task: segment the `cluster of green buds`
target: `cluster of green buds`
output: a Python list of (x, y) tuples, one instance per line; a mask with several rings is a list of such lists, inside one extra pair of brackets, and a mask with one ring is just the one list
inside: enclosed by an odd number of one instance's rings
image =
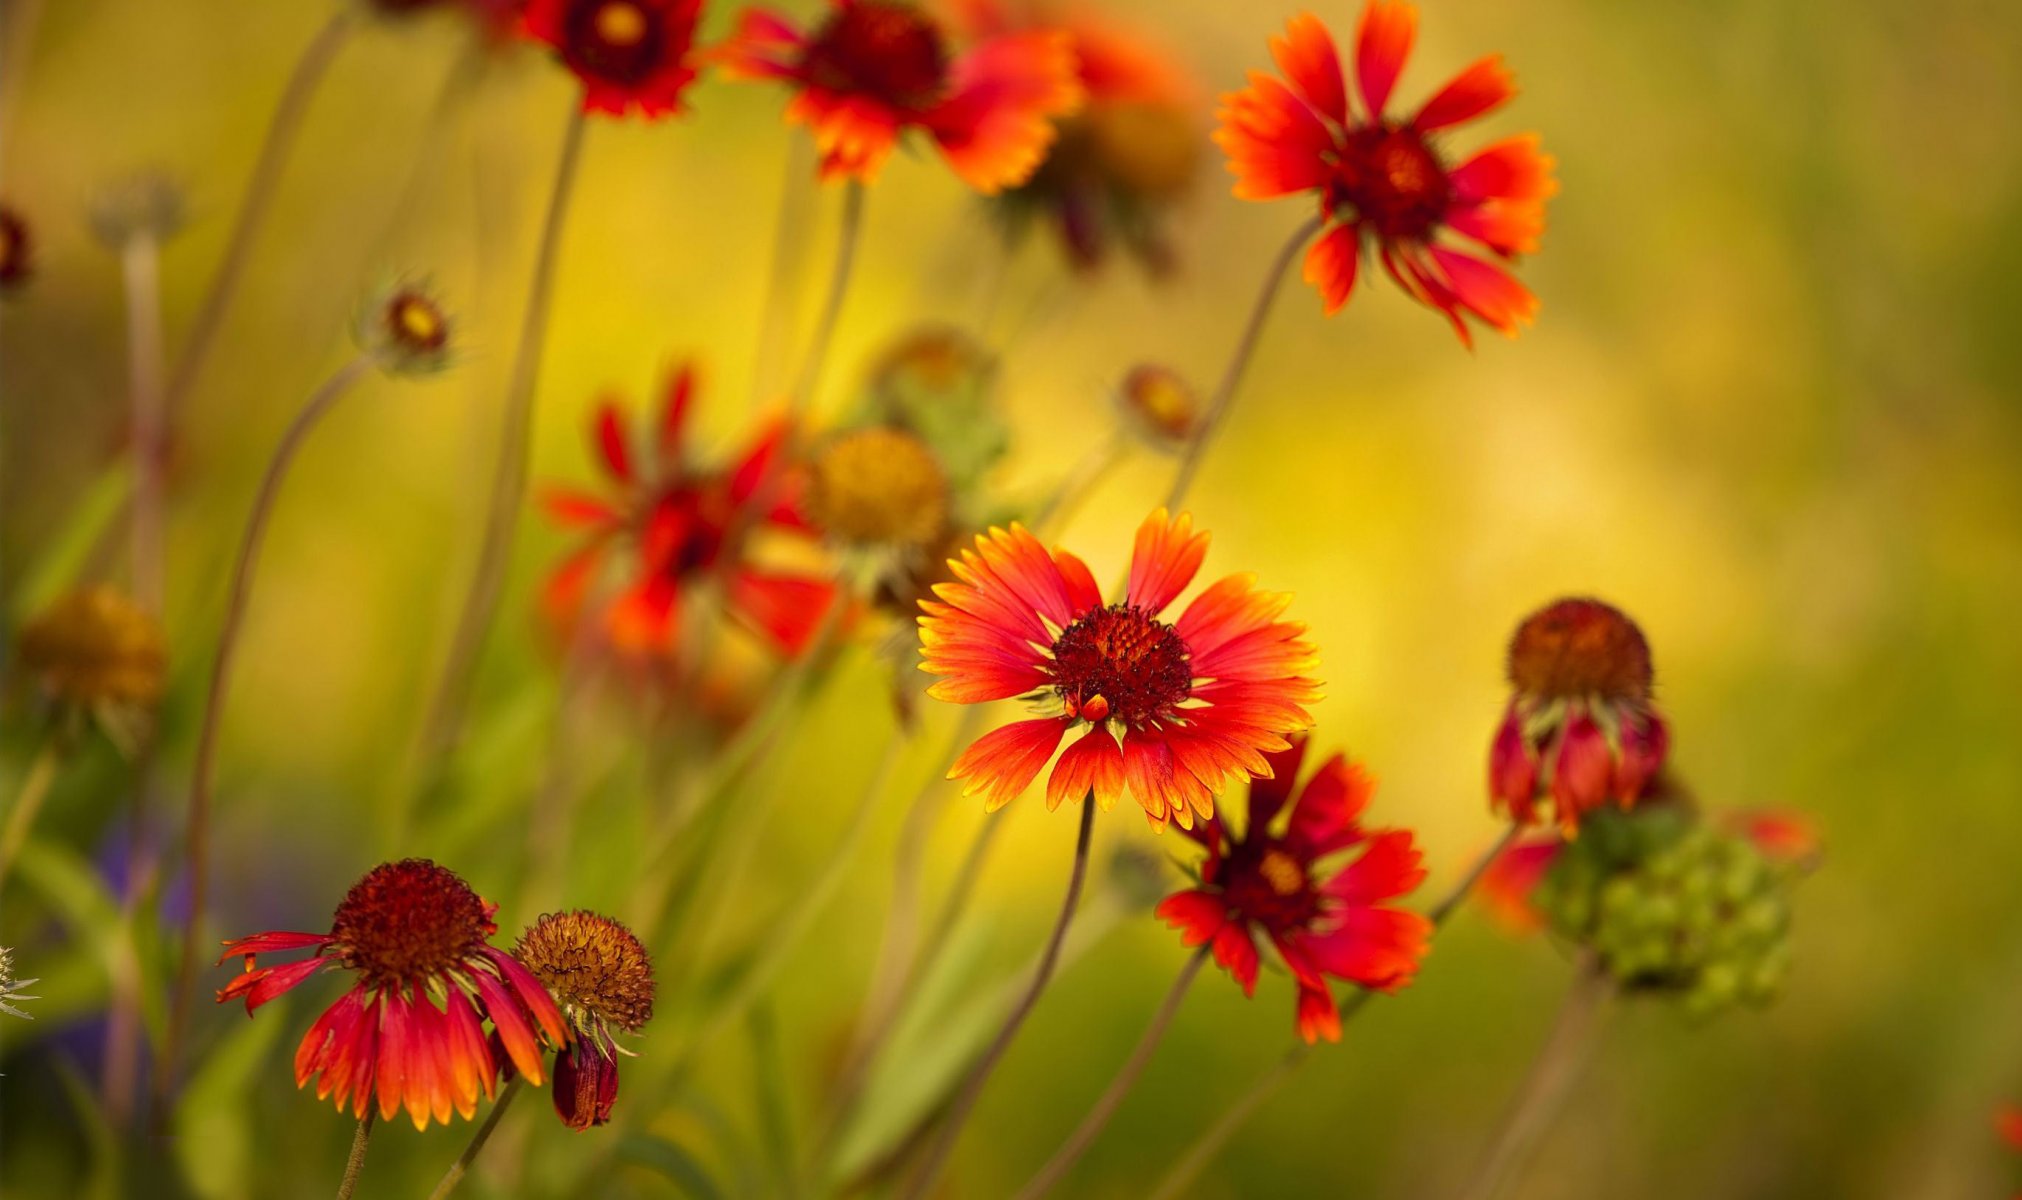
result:
[(1625, 992), (1676, 996), (1688, 1014), (1702, 1018), (1739, 1003), (1762, 1005), (1776, 997), (1788, 969), (1792, 886), (1801, 872), (1797, 865), (1774, 858), (1745, 833), (1724, 831), (1678, 804), (1625, 812), (1599, 811), (1583, 824), (1579, 838), (1565, 845), (1532, 897), (1532, 903), (1557, 935), (1593, 949), (1601, 965)]

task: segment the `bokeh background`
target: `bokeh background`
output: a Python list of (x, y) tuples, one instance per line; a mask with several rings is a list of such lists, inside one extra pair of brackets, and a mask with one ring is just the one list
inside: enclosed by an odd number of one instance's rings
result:
[[(1461, 144), (1534, 128), (1560, 163), (1548, 239), (1522, 273), (1545, 303), (1535, 330), (1464, 353), (1441, 322), (1379, 282), (1332, 321), (1293, 283), (1191, 505), (1215, 537), (1209, 570), (1255, 569), (1311, 623), (1329, 688), (1315, 737), (1363, 758), (1383, 780), (1374, 816), (1419, 830), (1440, 891), (1495, 835), (1481, 779), (1507, 632), (1530, 607), (1565, 592), (1601, 594), (1637, 615), (1653, 641), (1679, 769), (1709, 803), (1795, 807), (1825, 829), (1826, 863), (1800, 894), (1793, 975), (1777, 1006), (1694, 1025), (1664, 1006), (1622, 1005), (1521, 1192), (1528, 1197), (1996, 1197), (2022, 1181), (1989, 1125), (1997, 1101), (2022, 1098), (2022, 809), (2022, 337), (2022, 9), (1992, 0), (1883, 4), (1427, 0), (1407, 100), (1490, 49), (1508, 54), (1524, 94)], [(316, 103), (255, 264), (182, 426), (170, 551), (175, 690), (165, 719), (164, 786), (179, 797), (229, 555), (259, 470), (295, 405), (347, 352), (344, 330), (360, 293), (386, 270), (427, 270), (458, 309), (466, 350), (454, 372), (422, 383), (369, 381), (312, 441), (277, 515), (223, 738), (218, 932), (320, 927), (344, 886), (386, 854), (435, 855), (497, 901), (508, 934), (536, 914), (516, 894), (557, 686), (529, 599), (561, 541), (529, 518), (477, 707), (474, 765), (401, 846), (386, 845), (387, 813), (469, 569), (531, 252), (573, 81), (532, 49), (472, 60), (454, 20), (377, 27), (347, 46)], [(10, 615), (122, 437), (125, 385), (118, 265), (88, 234), (84, 200), (110, 177), (156, 165), (184, 181), (194, 219), (163, 262), (172, 348), (202, 293), (275, 95), (333, 0), (65, 0), (43, 4), (30, 52), (9, 59), (1, 191), (37, 223), (40, 277), (0, 311), (0, 534)], [(704, 363), (703, 429), (726, 447), (750, 428), (753, 393), (784, 369), (760, 322), (780, 222), (806, 305), (832, 244), (838, 195), (803, 183), (809, 157), (773, 90), (704, 81), (685, 120), (594, 124), (565, 245), (538, 411), (536, 478), (586, 479), (585, 419), (603, 392), (645, 403), (676, 361)], [(1005, 486), (1042, 489), (1112, 429), (1109, 387), (1144, 359), (1211, 379), (1294, 208), (1236, 202), (1213, 160), (1177, 223), (1182, 271), (1155, 284), (1125, 266), (1078, 280), (1037, 240), (995, 270), (991, 222), (937, 162), (901, 156), (870, 196), (862, 259), (818, 412), (837, 412), (875, 351), (926, 317), (966, 323), (1006, 353), (1001, 395), (1017, 435)], [(1415, 987), (1374, 1005), (1265, 1109), (1198, 1183), (1199, 1196), (1443, 1196), (1459, 1185), (1569, 981), (1567, 954), (1465, 912), (1441, 938)], [(902, 807), (951, 718), (933, 710), (847, 876), (763, 1005), (777, 1046), (737, 1029), (705, 1046), (682, 1101), (627, 1119), (691, 1150), (710, 1170), (804, 1133), (875, 951)], [(1140, 902), (1121, 900), (1060, 977), (991, 1087), (959, 1155), (950, 1195), (1004, 1195), (1048, 1155), (1120, 1062), (1185, 955)], [(9, 1195), (147, 1194), (173, 1186), (96, 1130), (64, 1081), (92, 1074), (106, 955), (58, 898), (16, 884), (0, 932), (40, 983), (35, 1024), (0, 1021), (0, 1189)], [(262, 1012), (200, 1011), (197, 1049), (224, 1060), (174, 1154), (207, 1197), (312, 1195), (335, 1182), (352, 1125), (290, 1086), (289, 1051), (335, 981)], [(846, 663), (750, 793), (769, 808), (724, 918), (721, 954), (758, 945), (830, 855), (891, 728), (881, 667), (863, 654)], [(1067, 1195), (1132, 1196), (1291, 1042), (1291, 987), (1268, 976), (1254, 1001), (1211, 973)], [(1074, 823), (1030, 797), (1009, 808), (949, 985), (980, 986), (1021, 968), (1053, 917)], [(615, 699), (599, 706), (579, 774), (569, 902), (620, 904), (643, 820), (634, 721)], [(608, 1163), (614, 1131), (573, 1135), (530, 1103), (506, 1120), (495, 1164), (467, 1194), (680, 1194), (663, 1172)], [(1295, 6), (1109, 0), (1167, 41), (1213, 91), (1235, 86)], [(1107, 579), (1171, 467), (1143, 450), (1105, 481), (1063, 537)], [(114, 845), (121, 775), (108, 755), (65, 777), (39, 835), (89, 861)], [(420, 1194), (463, 1145), (469, 1129), (387, 1127), (376, 1137), (363, 1194)], [(982, 814), (954, 804), (933, 838), (930, 893), (944, 889)], [(1099, 846), (1177, 851), (1123, 810), (1098, 825)], [(17, 779), (31, 742), (18, 701), (8, 709), (4, 777)], [(686, 1001), (671, 993), (640, 1051), (681, 1041)], [(1312, 6), (1345, 39), (1358, 6), (1325, 0)], [(708, 963), (661, 964), (670, 988), (708, 976)]]

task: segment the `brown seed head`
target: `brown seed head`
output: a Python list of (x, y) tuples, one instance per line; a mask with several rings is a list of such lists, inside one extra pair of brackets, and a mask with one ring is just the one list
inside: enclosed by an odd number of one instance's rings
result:
[(167, 660), (163, 631), (151, 614), (113, 587), (98, 585), (67, 594), (24, 626), (18, 636), (19, 663), (57, 701), (91, 707), (107, 704), (141, 708), (152, 707), (164, 689)]
[(652, 1018), (655, 987), (649, 959), (642, 943), (621, 923), (593, 912), (579, 910), (542, 916), (521, 935), (512, 953), (545, 984), (567, 1013), (581, 1024), (588, 1018), (633, 1033)]
[(1520, 693), (1551, 699), (1596, 695), (1638, 703), (1649, 700), (1653, 676), (1650, 650), (1641, 630), (1622, 611), (1595, 599), (1571, 598), (1556, 601), (1528, 617), (1518, 629), (1509, 647), (1508, 679)]

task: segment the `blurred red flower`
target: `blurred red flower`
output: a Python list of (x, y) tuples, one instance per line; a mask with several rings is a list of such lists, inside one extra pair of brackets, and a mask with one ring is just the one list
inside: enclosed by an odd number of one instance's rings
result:
[(679, 111), (684, 90), (698, 77), (693, 58), (695, 32), (702, 0), (529, 0), (525, 9), (525, 29), (530, 36), (553, 47), (564, 64), (584, 85), (583, 109), (620, 116), (635, 108), (645, 117), (653, 118)]
[(550, 575), (543, 600), (547, 616), (563, 632), (576, 629), (599, 576), (622, 551), (621, 587), (601, 616), (605, 632), (614, 648), (633, 655), (672, 654), (688, 594), (714, 577), (722, 579), (730, 612), (788, 655), (803, 651), (837, 593), (834, 584), (816, 575), (760, 569), (744, 561), (753, 534), (766, 527), (812, 538), (816, 535), (801, 515), (794, 491), (781, 476), (785, 424), (768, 426), (728, 471), (697, 467), (686, 455), (688, 415), (697, 385), (693, 365), (681, 367), (672, 381), (660, 419), (639, 453), (638, 438), (615, 403), (602, 403), (593, 422), (593, 443), (609, 484), (603, 493), (551, 487), (542, 498), (551, 518), (584, 538)]
[(1138, 529), (1124, 599), (1106, 605), (1086, 565), (1069, 552), (1047, 549), (1020, 525), (989, 531), (950, 565), (957, 581), (937, 585), (920, 621), (924, 670), (944, 677), (928, 690), (938, 700), (968, 704), (1026, 696), (1045, 714), (986, 733), (957, 759), (949, 777), (968, 780), (965, 794), (987, 789), (986, 809), (995, 811), (1020, 794), (1045, 768), (1068, 731), (1087, 730), (1060, 757), (1048, 780), (1047, 807), (1091, 793), (1105, 810), (1127, 791), (1141, 804), (1155, 829), (1174, 819), (1186, 828), (1213, 815), (1213, 797), (1226, 781), (1270, 772), (1265, 753), (1286, 749), (1287, 736), (1312, 724), (1304, 705), (1318, 697), (1318, 684), (1306, 676), (1317, 658), (1301, 624), (1278, 620), (1290, 597), (1258, 590), (1249, 575), (1231, 575), (1203, 590), (1170, 625), (1160, 617), (1198, 573), (1209, 538), (1193, 531), (1190, 517), (1158, 509)]
[(1211, 945), (1216, 960), (1253, 996), (1259, 969), (1258, 933), (1269, 939), (1292, 972), (1298, 988), (1297, 1026), (1304, 1041), (1340, 1040), (1340, 1019), (1328, 977), (1391, 993), (1410, 983), (1428, 947), (1433, 924), (1423, 915), (1381, 903), (1411, 893), (1426, 875), (1409, 830), (1366, 832), (1358, 822), (1375, 786), (1370, 775), (1338, 754), (1325, 761), (1300, 790), (1284, 822), (1278, 819), (1293, 791), (1307, 739), (1298, 738), (1289, 749), (1269, 755), (1271, 772), (1251, 782), (1247, 820), (1241, 838), (1234, 837), (1218, 814), (1189, 833), (1207, 850), (1199, 887), (1178, 892), (1160, 903), (1156, 914), (1181, 932), (1185, 946)]
[(950, 53), (943, 28), (922, 10), (901, 0), (833, 0), (825, 20), (805, 33), (784, 16), (764, 9), (747, 9), (721, 52), (728, 71), (738, 78), (782, 80), (796, 89), (787, 119), (810, 127), (821, 155), (820, 176), (872, 182), (905, 131), (916, 128), (930, 137), (953, 170), (972, 188), (990, 195), (1029, 178), (1056, 135), (1053, 120), (1073, 112), (1083, 99), (1070, 38), (1061, 32), (1018, 33), (984, 38), (959, 55)]
[[(500, 1067), (480, 1026), (488, 1018), (513, 1067), (536, 1085), (542, 1081), (542, 1043), (560, 1047), (570, 1039), (558, 1007), (538, 979), (510, 955), (489, 945), (496, 906), (484, 901), (455, 873), (424, 859), (381, 864), (352, 887), (337, 907), (329, 934), (271, 931), (228, 942), (220, 962), (243, 955), (246, 969), (217, 995), (220, 1003), (244, 997), (248, 1014), (327, 968), (354, 971), (358, 981), (318, 1018), (299, 1045), (294, 1062), (298, 1088), (318, 1076), (317, 1099), (334, 1095), (336, 1106), (363, 1119), (375, 1090), (380, 1120), (405, 1108), (418, 1130), (433, 1120), (447, 1123), (452, 1110), (469, 1120), (479, 1092), (494, 1096)], [(255, 969), (256, 955), (314, 947), (314, 956), (284, 966)]]
[(1496, 109), (1515, 94), (1513, 78), (1497, 55), (1486, 56), (1465, 69), (1408, 118), (1390, 117), (1385, 108), (1415, 40), (1417, 9), (1396, 0), (1370, 0), (1357, 31), (1355, 78), (1363, 112), (1353, 113), (1335, 43), (1321, 21), (1309, 14), (1296, 17), (1270, 48), (1289, 85), (1263, 72), (1251, 72), (1248, 88), (1224, 96), (1215, 142), (1226, 152), (1240, 198), (1262, 200), (1303, 192), (1317, 193), (1327, 227), (1305, 256), (1304, 278), (1318, 289), (1330, 316), (1348, 302), (1362, 262), (1371, 252), (1406, 293), (1445, 314), (1464, 343), (1472, 344), (1465, 313), (1512, 337), (1537, 312), (1537, 298), (1499, 265), (1441, 242), (1446, 232), (1475, 240), (1503, 260), (1535, 250), (1544, 227), (1544, 201), (1556, 191), (1552, 158), (1540, 152), (1535, 134), (1499, 141), (1453, 167), (1433, 136)]

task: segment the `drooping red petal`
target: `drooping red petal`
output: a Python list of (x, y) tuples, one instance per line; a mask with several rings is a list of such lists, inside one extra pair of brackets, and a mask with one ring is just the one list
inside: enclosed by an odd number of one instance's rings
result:
[(1534, 294), (1501, 268), (1478, 258), (1435, 245), (1429, 251), (1454, 299), (1504, 335), (1514, 337), (1521, 325), (1531, 323), (1540, 305)]
[(1533, 800), (1536, 793), (1539, 767), (1536, 757), (1524, 733), (1523, 721), (1514, 703), (1508, 707), (1492, 745), (1489, 766), (1489, 787), (1493, 808), (1506, 813), (1519, 823), (1530, 823), (1534, 818)]
[(1124, 790), (1125, 773), (1122, 750), (1113, 734), (1103, 725), (1095, 725), (1063, 752), (1049, 777), (1046, 802), (1049, 810), (1057, 809), (1065, 800), (1082, 801), (1090, 792), (1103, 811), (1111, 809)]
[(510, 954), (491, 946), (483, 946), (479, 952), (504, 979), (519, 1001), (523, 1009), (537, 1024), (542, 1034), (550, 1044), (559, 1044), (568, 1040), (570, 1036), (562, 1014), (547, 989), (531, 971)]
[(1045, 766), (1071, 722), (1064, 718), (1035, 718), (1014, 723), (986, 733), (960, 755), (947, 777), (965, 781), (964, 796), (986, 791), (985, 811), (997, 811), (1025, 790)]
[(1418, 14), (1415, 6), (1395, 0), (1370, 0), (1360, 19), (1356, 42), (1356, 68), (1358, 87), (1371, 121), (1380, 120), (1392, 89), (1410, 54), (1417, 30)]
[(1304, 259), (1302, 278), (1321, 294), (1325, 315), (1332, 316), (1344, 307), (1350, 298), (1356, 282), (1359, 259), (1359, 226), (1351, 224), (1336, 224), (1310, 245)]
[(1213, 953), (1216, 960), (1241, 986), (1246, 996), (1254, 997), (1259, 968), (1259, 950), (1246, 925), (1240, 921), (1230, 919), (1216, 933), (1213, 944)]
[(1613, 772), (1612, 754), (1604, 734), (1587, 713), (1581, 709), (1567, 720), (1553, 763), (1551, 789), (1560, 828), (1569, 834), (1576, 832), (1581, 815), (1601, 806), (1609, 797)]
[(1413, 125), (1422, 132), (1430, 132), (1449, 127), (1483, 115), (1511, 99), (1516, 93), (1514, 78), (1499, 54), (1491, 54), (1471, 64), (1429, 100), (1413, 120)]
[(1660, 717), (1653, 713), (1641, 719), (1631, 714), (1622, 721), (1619, 734), (1620, 754), (1615, 770), (1613, 792), (1617, 803), (1625, 809), (1634, 805), (1663, 764), (1669, 748), (1668, 726)]
[(1269, 47), (1274, 59), (1303, 99), (1322, 115), (1339, 125), (1345, 125), (1348, 119), (1345, 90), (1339, 56), (1332, 38), (1321, 21), (1310, 12), (1291, 17), (1283, 37), (1271, 37)]
[(477, 991), (486, 1015), (490, 1018), (501, 1044), (517, 1072), (536, 1087), (543, 1082), (542, 1059), (536, 1035), (518, 999), (497, 977), (484, 970), (471, 970), (465, 977)]
[(948, 96), (925, 117), (926, 126), (957, 175), (986, 196), (1026, 182), (1056, 138), (1054, 121), (1077, 110), (1085, 99), (1077, 70), (1072, 35), (1063, 30), (1009, 34), (984, 40), (951, 63)]
[(1296, 1022), (1299, 1035), (1309, 1046), (1319, 1041), (1338, 1042), (1342, 1033), (1338, 1008), (1328, 987), (1301, 983), (1297, 993)]
[(278, 967), (247, 971), (236, 977), (216, 995), (218, 1002), (223, 1003), (243, 996), (249, 1017), (259, 1007), (298, 985), (324, 967), (333, 965), (333, 960), (322, 957), (314, 957)]

